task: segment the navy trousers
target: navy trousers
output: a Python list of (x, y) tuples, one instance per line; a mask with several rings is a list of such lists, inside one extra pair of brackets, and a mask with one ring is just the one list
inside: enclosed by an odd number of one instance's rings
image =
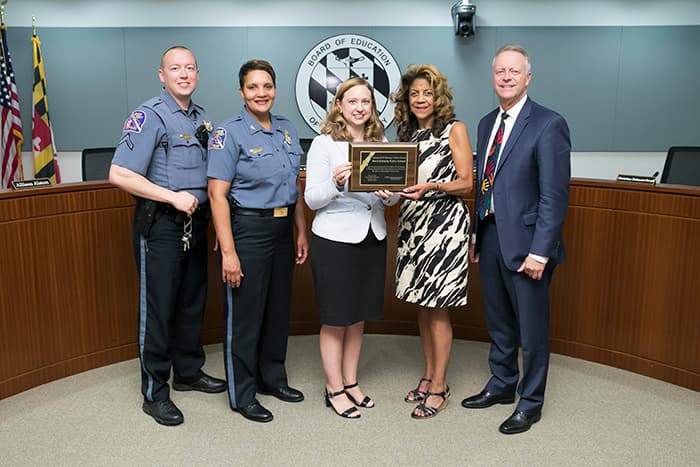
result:
[(146, 401), (165, 400), (169, 398), (168, 382), (172, 368), (175, 378), (182, 380), (194, 379), (198, 376), (205, 361), (205, 355), (199, 340), (207, 292), (207, 235), (208, 215), (204, 213), (193, 216), (192, 237), (189, 250), (185, 251), (181, 239), (183, 235), (183, 222), (174, 216), (158, 211), (147, 238), (140, 235), (134, 225), (133, 234), (134, 248), (139, 279), (139, 304), (138, 343), (141, 366), (141, 390)]
[[(492, 375), (485, 389), (494, 394), (515, 394), (516, 388), (520, 397), (517, 410), (532, 414), (540, 413), (543, 403), (549, 363), (549, 288), (554, 266), (548, 263), (541, 280), (533, 280), (525, 274), (509, 270), (503, 260), (498, 240), (496, 223), (480, 223), (480, 255), (479, 268), (486, 314), (487, 327), (491, 341), (489, 364)], [(519, 385), (520, 373), (518, 363), (518, 349), (522, 345), (522, 378)]]
[(236, 250), (244, 275), (238, 288), (225, 287), (225, 316), (224, 357), (230, 407), (235, 408), (248, 405), (253, 402), (257, 391), (288, 385), (285, 365), (289, 327), (290, 307), (295, 249), (293, 237), (293, 213), (286, 217), (282, 218), (233, 215), (231, 221)]

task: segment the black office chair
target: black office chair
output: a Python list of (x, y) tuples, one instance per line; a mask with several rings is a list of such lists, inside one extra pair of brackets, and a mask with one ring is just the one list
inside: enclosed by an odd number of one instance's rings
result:
[(301, 158), (300, 167), (300, 171), (306, 171), (307, 159), (308, 151), (314, 138), (300, 138), (300, 144), (304, 153)]
[(685, 185), (696, 186), (700, 186), (700, 147), (685, 147), (678, 146), (669, 148), (660, 182), (663, 183)]
[(109, 175), (109, 171), (112, 159), (116, 148), (113, 147), (109, 148), (89, 148), (82, 151), (82, 181), (95, 180), (107, 180)]

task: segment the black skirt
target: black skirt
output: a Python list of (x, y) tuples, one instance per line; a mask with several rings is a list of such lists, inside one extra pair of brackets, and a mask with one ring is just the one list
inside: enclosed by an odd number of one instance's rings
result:
[(381, 320), (383, 316), (383, 308), (386, 262), (386, 240), (377, 240), (370, 227), (367, 237), (360, 244), (355, 244), (332, 241), (313, 234), (311, 245), (311, 261), (319, 319), (321, 324), (335, 326), (348, 326), (361, 321), (370, 320)]

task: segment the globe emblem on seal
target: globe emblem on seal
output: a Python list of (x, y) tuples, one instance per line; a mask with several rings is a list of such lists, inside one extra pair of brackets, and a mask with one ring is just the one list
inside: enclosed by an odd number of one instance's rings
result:
[(330, 105), (334, 99), (336, 91), (342, 82), (349, 78), (360, 77), (366, 79), (374, 89), (374, 96), (380, 120), (386, 129), (391, 123), (394, 115), (394, 106), (390, 99), (390, 94), (398, 89), (401, 75), (398, 64), (390, 52), (378, 42), (368, 37), (357, 34), (342, 34), (325, 39), (314, 46), (301, 62), (297, 75), (295, 93), (299, 110), (306, 123), (317, 133), (321, 133), (321, 126)]

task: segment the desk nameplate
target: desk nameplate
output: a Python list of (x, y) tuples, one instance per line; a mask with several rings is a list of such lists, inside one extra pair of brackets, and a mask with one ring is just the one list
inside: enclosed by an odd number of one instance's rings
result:
[(16, 190), (51, 186), (51, 182), (49, 178), (37, 178), (39, 179), (22, 180), (18, 180), (12, 181), (12, 188)]

